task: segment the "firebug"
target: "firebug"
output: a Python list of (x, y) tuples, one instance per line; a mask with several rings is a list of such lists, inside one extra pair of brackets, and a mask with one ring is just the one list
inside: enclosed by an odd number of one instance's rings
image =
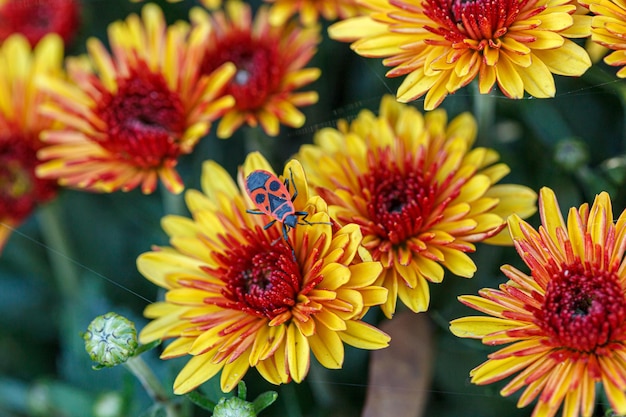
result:
[[(331, 224), (329, 223), (313, 223), (306, 220), (309, 213), (305, 211), (296, 211), (293, 202), (296, 199), (298, 192), (293, 179), (293, 172), (291, 172), (291, 180), (285, 179), (284, 183), (274, 174), (265, 170), (255, 170), (247, 176), (245, 183), (246, 191), (258, 210), (247, 210), (248, 213), (255, 214), (264, 214), (274, 219), (263, 227), (267, 229), (277, 222), (282, 224), (283, 237), (288, 243), (288, 232), (291, 228), (295, 228), (297, 224), (305, 225), (322, 224)], [(293, 186), (294, 190), (293, 196), (290, 194), (290, 181)]]

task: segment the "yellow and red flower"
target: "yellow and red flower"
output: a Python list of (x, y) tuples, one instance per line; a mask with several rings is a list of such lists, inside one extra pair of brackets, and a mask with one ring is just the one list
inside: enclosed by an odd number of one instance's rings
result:
[(142, 344), (159, 339), (174, 339), (163, 352), (162, 359), (191, 355), (190, 359), (174, 382), (174, 393), (182, 394), (192, 390), (221, 371), (221, 387), (224, 392), (232, 390), (252, 366), (266, 379), (275, 384), (303, 381), (308, 371), (311, 353), (326, 368), (341, 368), (344, 357), (344, 343), (363, 349), (378, 349), (387, 346), (390, 337), (360, 320), (370, 306), (379, 305), (386, 299), (387, 290), (374, 284), (382, 269), (380, 264), (360, 257), (361, 232), (355, 224), (334, 229), (330, 224), (324, 201), (318, 197), (310, 197), (302, 168), (296, 160), (287, 164), (283, 174), (298, 191), (294, 204), (295, 211), (307, 211), (310, 223), (291, 228), (285, 241), (279, 224), (264, 228), (272, 217), (252, 214), (246, 210), (257, 209), (244, 191), (244, 176), (260, 168), (272, 172), (268, 162), (253, 152), (238, 173), (239, 188), (222, 167), (211, 161), (205, 163), (202, 178), (203, 193), (193, 190), (186, 192), (186, 201), (192, 217), (168, 216), (161, 222), (170, 239), (171, 247), (161, 247), (140, 256), (137, 262), (139, 271), (157, 285), (167, 290), (164, 301), (148, 305), (144, 315), (153, 320), (139, 333)]
[(328, 202), (331, 217), (340, 224), (359, 224), (364, 237), (363, 245), (371, 252), (373, 259), (382, 262), (384, 270), (377, 282), (389, 290), (389, 296), (382, 309), (389, 318), (395, 313), (397, 297), (414, 312), (427, 310), (430, 301), (428, 282), (442, 282), (445, 267), (457, 276), (472, 277), (477, 267), (466, 253), (475, 251), (475, 242), (485, 241), (498, 244), (512, 244), (507, 235), (498, 233), (505, 227), (505, 219), (515, 211), (524, 217), (535, 212), (536, 193), (526, 187), (517, 185), (496, 185), (510, 170), (504, 163), (497, 163), (498, 153), (488, 148), (471, 148), (476, 136), (476, 122), (469, 113), (462, 114), (448, 124), (446, 112), (439, 110), (422, 115), (415, 108), (397, 103), (392, 96), (385, 96), (381, 103), (379, 117), (364, 109), (351, 124), (340, 120), (338, 129), (324, 128), (315, 135), (313, 145), (304, 145), (297, 156), (307, 171), (311, 186)]
[(217, 137), (228, 138), (244, 123), (254, 127), (260, 124), (266, 134), (272, 136), (279, 135), (280, 124), (297, 128), (304, 124), (305, 116), (298, 108), (316, 103), (318, 99), (317, 91), (294, 92), (318, 79), (321, 73), (318, 68), (304, 68), (315, 54), (320, 38), (318, 27), (302, 28), (292, 22), (278, 26), (270, 26), (267, 7), (261, 6), (253, 20), (250, 5), (235, 0), (225, 3), (225, 9), (209, 14), (201, 8), (194, 9), (191, 15), (192, 21), (198, 26), (210, 28), (211, 33), (201, 64), (202, 72), (209, 73), (226, 62), (233, 62), (238, 69), (226, 90), (235, 98), (236, 105), (220, 120), (217, 130)]
[(486, 362), (471, 371), (472, 383), (489, 384), (517, 374), (500, 392), (507, 396), (523, 388), (517, 407), (523, 407), (538, 399), (532, 416), (553, 417), (563, 404), (563, 417), (592, 417), (594, 410), (597, 384), (601, 384), (614, 412), (620, 415), (626, 414), (626, 285), (626, 264), (623, 259), (626, 248), (626, 210), (614, 222), (610, 198), (606, 192), (599, 193), (590, 209), (588, 203), (571, 209), (565, 222), (563, 218), (554, 191), (544, 187), (540, 193), (541, 226), (536, 230), (515, 215), (509, 218), (509, 230), (514, 240), (517, 252), (531, 271), (529, 275), (509, 265), (500, 268), (509, 280), (497, 289), (482, 289), (479, 296), (460, 296), (461, 303), (489, 315), (459, 318), (451, 322), (451, 330), (456, 336), (480, 339), (487, 345), (509, 345), (491, 354)]
[(624, 39), (626, 36), (626, 4), (620, 1), (608, 0), (586, 0), (580, 2), (586, 5), (594, 15), (591, 24), (591, 40), (598, 45), (603, 46), (613, 51), (604, 58), (604, 62), (609, 65), (622, 67), (617, 71), (617, 76), (621, 78), (626, 78), (626, 46)]
[(46, 34), (55, 33), (62, 37), (66, 45), (72, 40), (80, 25), (80, 0), (0, 0), (0, 41), (4, 40), (13, 34), (20, 33), (26, 37), (32, 46), (36, 45)]
[[(221, 0), (198, 0), (202, 5), (210, 9), (216, 9), (220, 7), (222, 2)], [(184, 0), (167, 0), (167, 2), (172, 3), (178, 3)], [(130, 0), (131, 2), (136, 3), (142, 2), (145, 0)]]
[(140, 186), (144, 194), (155, 191), (159, 177), (169, 192), (178, 193), (185, 187), (175, 168), (180, 155), (191, 153), (198, 140), (208, 132), (212, 123), (234, 104), (233, 98), (223, 94), (225, 86), (235, 72), (234, 65), (227, 63), (204, 75), (199, 72), (201, 52), (208, 39), (208, 32), (200, 27), (192, 28), (182, 21), (168, 27), (160, 8), (152, 3), (143, 7), (142, 17), (131, 14), (126, 20), (112, 23), (107, 30), (112, 53), (108, 53), (100, 40), (92, 38), (87, 42), (88, 55), (68, 61), (69, 82), (42, 79), (41, 86), (55, 97), (55, 102), (47, 104), (42, 110), (45, 115), (53, 119), (62, 120), (67, 126), (64, 130), (45, 131), (41, 138), (48, 145), (37, 154), (44, 163), (36, 171), (43, 178), (56, 179), (63, 185), (100, 192), (127, 191)]
[(369, 9), (369, 14), (338, 22), (329, 28), (330, 38), (353, 42), (351, 48), (361, 56), (383, 58), (383, 65), (393, 68), (386, 73), (388, 77), (406, 76), (398, 90), (397, 97), (400, 102), (413, 101), (425, 95), (424, 109), (429, 110), (436, 108), (448, 94), (455, 92), (477, 78), (480, 93), (488, 94), (496, 84), (508, 98), (522, 98), (525, 91), (532, 96), (542, 98), (554, 96), (556, 90), (553, 75), (580, 76), (592, 65), (584, 49), (568, 38), (588, 37), (590, 30), (590, 17), (576, 14), (576, 5), (570, 0), (474, 0), (468, 1), (446, 0), (360, 0), (360, 4)]
[(297, 15), (301, 23), (305, 26), (312, 26), (318, 24), (321, 16), (328, 21), (334, 21), (338, 19), (345, 19), (362, 14), (365, 9), (357, 4), (357, 0), (265, 0), (272, 4), (269, 13), (269, 21), (274, 26), (284, 25), (292, 16)]
[(56, 194), (57, 186), (55, 181), (39, 179), (35, 175), (35, 168), (38, 162), (36, 152), (42, 146), (38, 136), (42, 130), (53, 127), (53, 122), (40, 116), (37, 110), (39, 106), (50, 98), (36, 85), (36, 79), (42, 75), (61, 78), (63, 74), (63, 43), (60, 37), (54, 34), (47, 35), (33, 49), (25, 37), (19, 33), (6, 39), (0, 46), (0, 241), (0, 252), (4, 246), (13, 228), (19, 226), (33, 211), (38, 205), (52, 199)]

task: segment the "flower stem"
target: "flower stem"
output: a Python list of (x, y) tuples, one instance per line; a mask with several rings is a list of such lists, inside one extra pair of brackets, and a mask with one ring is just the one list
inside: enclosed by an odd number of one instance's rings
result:
[(65, 303), (76, 300), (80, 293), (79, 279), (70, 243), (66, 233), (66, 228), (62, 221), (62, 205), (60, 199), (58, 198), (49, 203), (40, 207), (37, 213), (40, 229), (44, 239), (48, 253), (52, 271), (61, 293), (64, 299)]
[(477, 83), (472, 83), (474, 91), (473, 98), (473, 113), (477, 121), (478, 127), (477, 143), (484, 146), (488, 143), (495, 120), (496, 98), (491, 94), (481, 94)]
[(124, 365), (140, 382), (148, 394), (154, 402), (163, 405), (165, 409), (167, 417), (178, 417), (179, 415), (178, 409), (175, 404), (172, 403), (167, 393), (154, 373), (141, 357), (136, 356), (129, 359)]
[(287, 412), (286, 414), (291, 417), (302, 417), (303, 415), (298, 399), (298, 397), (293, 383), (289, 383), (281, 386), (280, 389), (281, 393), (280, 397), (284, 402)]
[(183, 195), (183, 193), (178, 194), (174, 194), (169, 191), (164, 187), (161, 188), (162, 203), (164, 215), (185, 215), (185, 205)]

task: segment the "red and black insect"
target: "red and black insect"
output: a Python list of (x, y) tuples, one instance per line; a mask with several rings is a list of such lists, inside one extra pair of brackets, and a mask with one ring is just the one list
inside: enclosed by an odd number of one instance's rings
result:
[(295, 228), (297, 224), (305, 225), (322, 224), (331, 224), (329, 223), (313, 223), (306, 220), (309, 213), (305, 211), (296, 211), (293, 204), (298, 194), (293, 177), (293, 172), (291, 172), (291, 184), (293, 184), (294, 192), (292, 196), (289, 190), (290, 180), (286, 178), (283, 184), (278, 177), (269, 171), (263, 170), (255, 170), (247, 176), (245, 184), (247, 193), (259, 210), (247, 210), (248, 213), (255, 214), (264, 214), (274, 219), (263, 227), (267, 229), (277, 222), (282, 223), (283, 237), (288, 243), (288, 232), (291, 228)]

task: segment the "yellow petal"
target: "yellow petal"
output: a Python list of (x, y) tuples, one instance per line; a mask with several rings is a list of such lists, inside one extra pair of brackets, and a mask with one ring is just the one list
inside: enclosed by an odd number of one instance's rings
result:
[(566, 39), (562, 46), (555, 50), (534, 50), (533, 53), (539, 59), (549, 68), (552, 73), (560, 75), (571, 76), (579, 76), (586, 72), (590, 67), (592, 63), (585, 49), (579, 46), (572, 41)]
[(217, 201), (220, 194), (223, 194), (229, 197), (235, 196), (239, 194), (239, 189), (230, 175), (223, 167), (213, 160), (207, 160), (202, 165), (201, 186), (204, 193), (213, 201)]
[(539, 206), (540, 215), (542, 224), (546, 229), (551, 238), (554, 242), (558, 242), (556, 231), (559, 228), (565, 229), (566, 227), (558, 202), (554, 193), (549, 187), (542, 187), (540, 191)]
[(316, 326), (317, 332), (309, 338), (309, 344), (314, 355), (321, 365), (329, 369), (340, 369), (342, 366), (344, 358), (344, 349), (342, 341), (337, 332), (331, 330), (323, 326)]
[(344, 342), (352, 346), (363, 349), (380, 349), (388, 346), (390, 339), (389, 335), (378, 329), (366, 323), (359, 321), (347, 321), (347, 330), (338, 334)]
[[(417, 313), (418, 312), (426, 311), (428, 308), (430, 297), (429, 289), (427, 280), (420, 276), (417, 281), (417, 284), (415, 288), (410, 288), (401, 282), (397, 283), (397, 297), (412, 311)], [(390, 291), (389, 299), (392, 296)]]
[(232, 391), (238, 384), (245, 375), (249, 368), (248, 357), (248, 352), (245, 352), (234, 361), (226, 363), (223, 368), (220, 380), (221, 384), (221, 389), (224, 393)]
[(289, 372), (294, 381), (298, 383), (302, 381), (308, 372), (310, 361), (310, 351), (308, 341), (294, 324), (290, 324), (287, 330), (286, 348), (287, 352), (287, 361), (289, 369)]
[(443, 264), (455, 275), (466, 278), (470, 278), (473, 276), (477, 269), (476, 265), (468, 255), (458, 250), (444, 247), (439, 247), (444, 256)]
[(490, 212), (496, 214), (506, 220), (510, 215), (514, 213), (523, 218), (531, 217), (537, 210), (537, 193), (531, 189), (525, 186), (514, 184), (501, 184), (492, 186), (485, 194), (485, 197), (497, 198), (499, 201), (497, 206)]
[(512, 356), (504, 359), (489, 360), (482, 364), (478, 367), (473, 369), (471, 373), (471, 381), (476, 384), (481, 385), (497, 381), (515, 371), (515, 369), (520, 367), (520, 364), (527, 358)]
[(484, 316), (470, 316), (457, 319), (450, 322), (450, 331), (458, 337), (471, 338), (480, 339), (490, 334), (508, 330), (519, 327), (519, 323), (506, 319)]
[(525, 90), (531, 95), (538, 98), (554, 97), (556, 90), (553, 76), (546, 64), (541, 59), (533, 59), (529, 67), (523, 68), (519, 68), (518, 72), (523, 82)]
[(201, 355), (192, 357), (183, 368), (174, 381), (174, 393), (178, 395), (186, 394), (211, 378), (221, 370), (223, 363), (216, 364), (212, 362), (212, 358), (215, 352), (211, 351)]
[(335, 23), (328, 28), (328, 33), (331, 39), (334, 39), (344, 41), (353, 41), (364, 37), (375, 36), (387, 32), (388, 28), (387, 25), (373, 20), (368, 16), (361, 16), (348, 19)]
[(137, 266), (140, 273), (155, 284), (164, 288), (171, 288), (166, 279), (169, 274), (176, 273), (188, 273), (191, 277), (204, 275), (200, 268), (206, 263), (190, 258), (187, 256), (174, 253), (158, 252), (147, 252), (139, 256), (137, 260)]

